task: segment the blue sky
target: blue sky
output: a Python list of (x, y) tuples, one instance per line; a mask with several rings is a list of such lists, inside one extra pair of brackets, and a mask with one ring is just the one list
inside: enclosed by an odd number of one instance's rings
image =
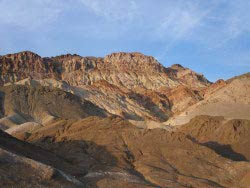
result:
[(121, 51), (129, 52), (134, 51), (138, 51), (148, 55), (152, 55), (165, 66), (178, 63), (204, 74), (211, 82), (223, 77), (224, 79), (250, 71), (250, 0), (10, 0), (0, 0), (0, 55), (27, 50), (35, 52), (42, 56), (53, 56), (68, 53), (76, 53), (83, 56), (104, 56), (109, 53)]

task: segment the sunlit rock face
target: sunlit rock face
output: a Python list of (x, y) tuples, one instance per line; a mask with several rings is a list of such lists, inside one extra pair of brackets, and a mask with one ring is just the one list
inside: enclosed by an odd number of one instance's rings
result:
[[(158, 121), (166, 121), (172, 113), (179, 112), (188, 105), (195, 103), (201, 99), (200, 92), (210, 84), (203, 76), (196, 73), (179, 65), (173, 65), (172, 67), (166, 68), (162, 65), (154, 58), (137, 52), (129, 53), (120, 52), (108, 55), (103, 58), (97, 57), (82, 57), (75, 54), (73, 55), (69, 54), (49, 58), (47, 57), (43, 58), (36, 54), (28, 51), (6, 55), (0, 57), (0, 84), (4, 85), (17, 82), (27, 78), (32, 80), (39, 80), (50, 79), (56, 81), (51, 81), (50, 86), (61, 88), (62, 85), (68, 85), (66, 91), (74, 92), (112, 114), (115, 114), (128, 119), (141, 120), (148, 119)], [(186, 92), (181, 92), (180, 96), (181, 100), (171, 97), (172, 93), (176, 93), (181, 87), (185, 88)], [(186, 99), (190, 102), (182, 102)], [(73, 89), (69, 87), (78, 87)]]
[(130, 89), (139, 86), (155, 90), (161, 87), (173, 87), (179, 85), (182, 79), (184, 85), (186, 81), (190, 85), (197, 82), (199, 86), (206, 86), (210, 84), (204, 77), (188, 69), (175, 65), (169, 68), (166, 68), (159, 63), (155, 58), (138, 53), (127, 53), (121, 52), (108, 55), (103, 58), (89, 57), (82, 57), (78, 55), (73, 55), (69, 54), (50, 58), (41, 58), (38, 54), (26, 51), (15, 54), (11, 54), (0, 57), (1, 67), (0, 66), (1, 74), (1, 84), (18, 81), (28, 77), (41, 78), (53, 78), (66, 81), (71, 85), (90, 85), (99, 80), (105, 80), (112, 84), (120, 86), (124, 86)]

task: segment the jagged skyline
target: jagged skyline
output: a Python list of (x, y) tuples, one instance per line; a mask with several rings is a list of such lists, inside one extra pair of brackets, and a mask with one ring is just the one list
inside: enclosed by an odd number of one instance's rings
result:
[(12, 1), (0, 0), (0, 55), (27, 50), (33, 51), (43, 56), (51, 56), (69, 53), (76, 53), (82, 56), (104, 56), (113, 52), (118, 52), (123, 51), (128, 52), (137, 51), (156, 57), (165, 67), (174, 64), (181, 64), (205, 75), (209, 80), (214, 81), (220, 78), (226, 79), (246, 72), (250, 65), (249, 48), (249, 36), (250, 26), (248, 20), (250, 3), (244, 0), (234, 1), (223, 1), (225, 0), (207, 2), (190, 0), (186, 1), (179, 0), (179, 1), (141, 1), (137, 0), (131, 1), (113, 1), (109, 0), (101, 1), (78, 0), (74, 1), (44, 0), (30, 1), (28, 0)]

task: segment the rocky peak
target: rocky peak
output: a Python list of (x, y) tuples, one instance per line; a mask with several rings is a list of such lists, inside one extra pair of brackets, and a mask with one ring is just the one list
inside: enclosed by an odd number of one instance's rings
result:
[(185, 69), (182, 65), (178, 64), (174, 64), (169, 68), (176, 70), (181, 70)]
[(63, 62), (74, 59), (79, 59), (83, 58), (79, 55), (75, 54), (64, 54), (66, 55), (62, 55), (49, 58), (50, 59), (54, 59), (52, 60)]
[(124, 52), (120, 52), (116, 53), (113, 53), (109, 55), (105, 56), (104, 61), (106, 63), (114, 65), (116, 67), (121, 70), (130, 71), (128, 70), (135, 71), (140, 71), (138, 72), (145, 71), (146, 69), (147, 73), (153, 72), (156, 73), (160, 73), (164, 72), (164, 68), (165, 69), (154, 57), (145, 55), (141, 53), (137, 52), (126, 53)]
[(54, 75), (54, 68), (51, 68), (51, 63), (50, 65), (46, 64), (42, 58), (38, 55), (32, 52), (28, 51), (24, 51), (18, 53), (12, 54), (8, 54), (0, 57), (0, 85), (11, 82), (15, 82), (29, 77), (34, 77), (38, 79), (46, 77), (46, 74), (51, 74), (49, 73), (53, 74), (48, 76), (54, 78), (53, 73)]
[(188, 68), (186, 68), (179, 64), (175, 64), (170, 67), (166, 69), (169, 74), (171, 74), (171, 78), (172, 77), (175, 79), (180, 81), (190, 87), (195, 88), (204, 88), (210, 85), (212, 83), (206, 79), (203, 74), (201, 74), (197, 73), (192, 70)]
[(30, 51), (23, 51), (21, 52), (12, 54), (8, 54), (0, 57), (6, 59), (18, 60), (22, 61), (26, 61), (30, 62), (35, 60), (35, 61), (39, 59), (41, 59), (41, 57), (37, 54)]
[(111, 62), (114, 62), (125, 61), (129, 62), (133, 60), (139, 60), (137, 59), (141, 60), (145, 59), (149, 61), (156, 60), (153, 57), (145, 55), (141, 53), (137, 52), (132, 52), (128, 53), (124, 52), (118, 52), (116, 53), (112, 53), (110, 54), (105, 56), (104, 60)]
[(214, 83), (212, 84), (203, 91), (204, 92), (204, 96), (207, 97), (208, 97), (215, 92), (223, 87), (227, 84), (226, 81), (222, 80), (224, 79), (220, 79), (218, 80)]

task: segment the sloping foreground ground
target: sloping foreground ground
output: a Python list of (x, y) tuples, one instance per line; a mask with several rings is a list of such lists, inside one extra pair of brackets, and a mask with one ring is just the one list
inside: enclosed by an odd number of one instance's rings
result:
[(84, 187), (84, 184), (62, 171), (62, 169), (68, 172), (75, 172), (76, 168), (71, 165), (64, 160), (58, 157), (54, 154), (32, 145), (18, 140), (12, 137), (6, 133), (0, 131), (0, 187), (3, 188), (21, 187), (19, 188), (48, 187)]
[[(237, 160), (228, 159), (228, 156), (224, 157), (213, 148), (198, 142), (191, 137), (190, 134), (181, 133), (181, 131), (172, 132), (161, 129), (146, 130), (137, 128), (128, 122), (116, 117), (103, 118), (93, 117), (89, 117), (82, 120), (69, 120), (59, 119), (43, 127), (32, 131), (29, 135), (19, 134), (14, 135), (19, 138), (35, 144), (56, 154), (78, 169), (74, 172), (70, 173), (79, 180), (86, 183), (86, 187), (178, 187), (182, 188), (187, 187), (194, 187), (198, 188), (203, 187), (249, 187), (250, 164), (245, 157)], [(85, 173), (79, 173), (80, 168)], [(249, 137), (245, 137), (249, 142)]]
[(214, 149), (217, 152), (226, 157), (230, 158), (234, 160), (250, 160), (250, 120), (241, 120), (237, 119), (231, 120), (226, 120), (222, 117), (196, 116), (198, 117), (193, 118), (190, 122), (177, 128), (180, 131), (188, 135), (191, 139), (209, 147)]

